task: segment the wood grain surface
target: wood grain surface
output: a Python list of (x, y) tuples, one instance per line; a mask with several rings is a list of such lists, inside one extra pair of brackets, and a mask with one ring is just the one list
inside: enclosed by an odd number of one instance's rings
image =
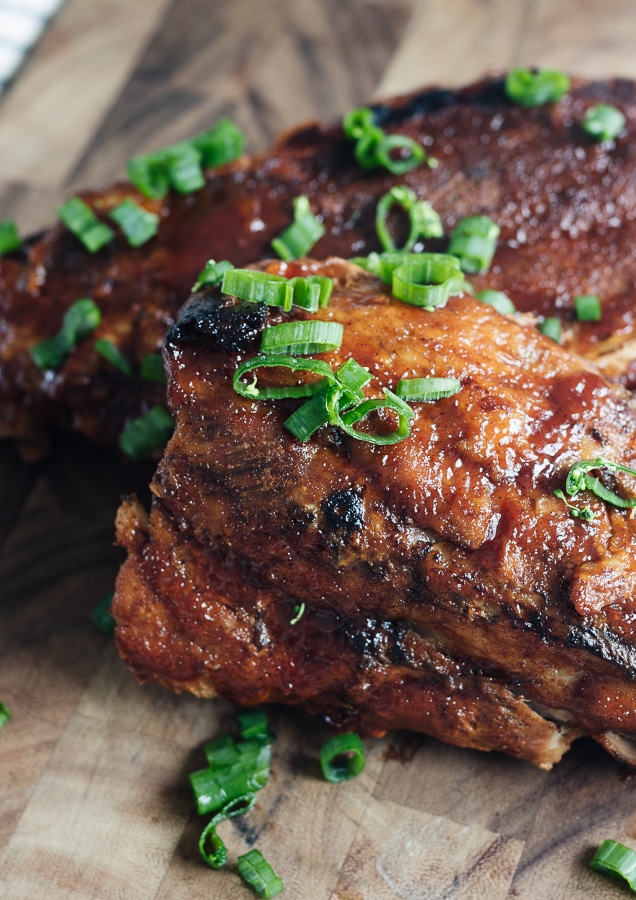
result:
[[(593, 743), (582, 740), (550, 774), (502, 756), (460, 750), (420, 736), (394, 735), (368, 744), (368, 763), (361, 777), (345, 785), (331, 786), (318, 778), (317, 749), (327, 733), (321, 723), (291, 710), (270, 710), (276, 736), (271, 780), (250, 816), (224, 826), (230, 865), (216, 873), (198, 860), (197, 845), (201, 822), (194, 812), (185, 773), (202, 765), (201, 743), (234, 725), (235, 711), (229, 704), (196, 700), (137, 685), (118, 658), (111, 641), (94, 628), (88, 615), (96, 600), (110, 589), (121, 557), (113, 542), (113, 519), (120, 495), (147, 486), (150, 469), (131, 466), (73, 436), (53, 435), (50, 456), (34, 465), (23, 464), (10, 445), (0, 445), (0, 696), (14, 716), (0, 734), (0, 896), (11, 900), (123, 898), (133, 900), (246, 900), (254, 895), (236, 875), (236, 857), (257, 844), (283, 877), (290, 900), (467, 900), (617, 898), (628, 896), (625, 887), (591, 872), (586, 865), (595, 846), (606, 836), (636, 845), (635, 779)], [(636, 75), (636, 8), (632, 0), (236, 0), (68, 0), (43, 40), (0, 103), (0, 218), (13, 215), (24, 233), (51, 223), (56, 205), (78, 187), (101, 186), (121, 176), (128, 156), (198, 132), (226, 114), (248, 133), (250, 151), (265, 150), (277, 131), (315, 117), (337, 117), (356, 103), (430, 84), (458, 85), (492, 69), (522, 64), (551, 65), (589, 76)]]

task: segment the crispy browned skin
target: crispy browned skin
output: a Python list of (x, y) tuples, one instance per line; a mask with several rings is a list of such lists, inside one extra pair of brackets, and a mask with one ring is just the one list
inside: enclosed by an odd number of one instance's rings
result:
[[(601, 455), (633, 467), (636, 454), (636, 418), (628, 401), (594, 368), (527, 327), (463, 295), (431, 313), (394, 300), (380, 282), (357, 267), (333, 258), (325, 263), (269, 263), (269, 270), (290, 276), (310, 272), (332, 275), (337, 282), (329, 308), (316, 315), (344, 323), (342, 349), (324, 356), (335, 365), (352, 356), (375, 375), (374, 396), (406, 375), (459, 377), (462, 391), (436, 403), (418, 403), (411, 437), (393, 446), (373, 446), (326, 425), (303, 445), (282, 426), (300, 400), (253, 403), (238, 396), (231, 383), (238, 361), (256, 354), (261, 329), (282, 319), (307, 317), (301, 309), (285, 313), (208, 292), (194, 298), (168, 336), (169, 403), (177, 427), (152, 485), (153, 503), (149, 518), (134, 497), (123, 504), (118, 516), (118, 538), (129, 554), (118, 579), (114, 605), (119, 651), (138, 678), (202, 696), (219, 695), (247, 705), (267, 701), (298, 704), (343, 726), (377, 734), (389, 729), (414, 729), (462, 746), (501, 750), (549, 769), (578, 734), (591, 734), (615, 753), (625, 755), (636, 726), (636, 633), (635, 629), (636, 519), (586, 495), (598, 518), (589, 524), (571, 517), (554, 492), (575, 460)], [(623, 493), (634, 492), (634, 480), (627, 477), (614, 486)], [(307, 607), (295, 626), (289, 623), (301, 603)]]
[[(121, 238), (91, 257), (61, 225), (30, 244), (25, 257), (0, 260), (0, 433), (28, 435), (37, 423), (55, 422), (84, 432), (95, 440), (113, 444), (125, 423), (164, 397), (161, 388), (121, 374), (93, 351), (93, 339), (85, 340), (54, 379), (39, 372), (29, 360), (28, 348), (58, 330), (64, 310), (79, 297), (92, 296), (104, 312), (103, 324), (96, 334), (117, 342), (137, 372), (144, 356), (162, 345), (165, 333), (207, 258), (230, 259), (237, 267), (271, 255), (270, 241), (291, 221), (293, 197), (306, 193), (327, 232), (312, 252), (315, 257), (361, 255), (380, 248), (375, 233), (376, 200), (395, 183), (407, 183), (440, 212), (447, 234), (461, 216), (486, 213), (503, 227), (492, 271), (473, 279), (476, 288), (491, 287), (507, 291), (520, 310), (561, 317), (565, 326), (565, 344), (594, 359), (612, 376), (632, 387), (636, 382), (634, 304), (636, 270), (636, 91), (633, 81), (586, 82), (574, 79), (570, 94), (557, 104), (527, 111), (506, 100), (501, 79), (489, 79), (458, 91), (432, 89), (375, 106), (377, 122), (387, 130), (422, 139), (440, 164), (434, 170), (425, 165), (402, 177), (361, 170), (339, 124), (306, 126), (288, 135), (266, 156), (244, 159), (208, 176), (206, 187), (197, 194), (145, 204), (162, 215), (160, 235), (140, 249), (129, 249)], [(579, 127), (586, 108), (599, 101), (616, 104), (629, 120), (624, 133), (610, 146), (595, 144)], [(574, 295), (598, 292), (604, 307), (602, 323), (577, 325), (571, 308)], [(129, 194), (140, 199), (128, 185), (84, 195), (100, 216)], [(426, 249), (444, 249), (446, 240), (429, 241)]]

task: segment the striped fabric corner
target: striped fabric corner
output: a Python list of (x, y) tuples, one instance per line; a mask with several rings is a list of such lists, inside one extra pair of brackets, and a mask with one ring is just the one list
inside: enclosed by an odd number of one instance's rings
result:
[(5, 89), (45, 30), (47, 25), (65, 0), (0, 0), (0, 98)]

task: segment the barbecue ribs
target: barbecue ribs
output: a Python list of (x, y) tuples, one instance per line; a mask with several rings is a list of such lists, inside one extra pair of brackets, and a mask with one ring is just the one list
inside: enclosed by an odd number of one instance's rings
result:
[[(502, 79), (489, 79), (457, 91), (433, 89), (374, 105), (375, 121), (387, 131), (417, 138), (440, 163), (435, 169), (424, 165), (401, 177), (382, 170), (363, 171), (355, 160), (353, 143), (345, 138), (340, 124), (312, 124), (285, 135), (268, 155), (240, 160), (207, 175), (205, 188), (187, 197), (172, 194), (162, 201), (144, 201), (129, 184), (82, 195), (100, 218), (129, 195), (162, 217), (158, 235), (139, 249), (128, 247), (121, 236), (92, 256), (61, 224), (27, 244), (25, 251), (0, 260), (0, 433), (27, 438), (48, 422), (73, 428), (102, 443), (115, 444), (125, 424), (165, 398), (163, 388), (138, 377), (143, 357), (160, 349), (180, 306), (208, 257), (231, 260), (237, 267), (272, 255), (271, 241), (291, 222), (293, 198), (304, 193), (327, 230), (312, 252), (317, 258), (359, 256), (380, 248), (374, 225), (377, 200), (395, 183), (407, 184), (439, 212), (447, 235), (461, 216), (483, 214), (492, 217), (503, 229), (492, 268), (474, 279), (474, 287), (505, 290), (520, 310), (563, 320), (565, 345), (592, 359), (611, 377), (630, 387), (636, 384), (634, 294), (636, 271), (636, 90), (633, 81), (588, 82), (573, 79), (571, 91), (560, 102), (533, 109), (518, 107), (505, 97)], [(79, 297), (91, 297), (103, 311), (102, 323), (94, 335), (84, 340), (56, 374), (39, 371), (29, 357), (29, 348), (58, 331), (64, 311)], [(614, 104), (626, 114), (628, 124), (615, 142), (597, 144), (583, 132), (580, 122), (587, 107), (600, 102)], [(600, 323), (576, 323), (572, 298), (578, 294), (599, 294), (604, 313)], [(127, 359), (134, 373), (126, 376), (93, 350), (99, 336), (115, 342)], [(446, 238), (425, 242), (428, 250), (445, 250)]]
[[(375, 276), (336, 257), (326, 261), (270, 262), (260, 267), (287, 277), (320, 273), (335, 278), (333, 298), (315, 317), (344, 324), (343, 345), (321, 357), (336, 366), (352, 356), (374, 375), (374, 397), (405, 375), (459, 378), (462, 390), (450, 398), (415, 404), (411, 436), (391, 446), (372, 445), (325, 424), (304, 444), (282, 425), (301, 400), (255, 401), (239, 396), (231, 384), (238, 362), (256, 355), (264, 326), (311, 315), (295, 307), (287, 312), (225, 296), (218, 287), (193, 296), (167, 335), (168, 401), (177, 426), (152, 484), (153, 500), (149, 516), (134, 497), (125, 501), (118, 514), (118, 540), (129, 553), (118, 579), (113, 608), (119, 652), (138, 678), (204, 697), (221, 696), (245, 705), (269, 701), (299, 705), (341, 726), (377, 735), (396, 728), (420, 731), (458, 745), (505, 752), (549, 769), (578, 735), (590, 734), (617, 756), (634, 760), (631, 738), (636, 732), (636, 520), (629, 514), (585, 493), (595, 519), (575, 518), (555, 495), (572, 463), (601, 456), (633, 468), (636, 455), (636, 416), (623, 388), (612, 385), (592, 363), (566, 351), (520, 318), (504, 316), (464, 293), (432, 312), (402, 303)], [(620, 495), (633, 495), (634, 478), (601, 476)], [(525, 275), (514, 265), (511, 280), (518, 284)], [(376, 428), (390, 427), (380, 413)]]

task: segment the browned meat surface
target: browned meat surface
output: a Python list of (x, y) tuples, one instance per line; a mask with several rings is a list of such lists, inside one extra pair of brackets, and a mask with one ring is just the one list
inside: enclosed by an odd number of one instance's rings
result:
[[(574, 518), (554, 493), (575, 461), (600, 455), (634, 468), (636, 457), (636, 419), (631, 403), (592, 366), (528, 327), (463, 295), (431, 313), (396, 301), (378, 280), (357, 267), (334, 258), (324, 263), (268, 263), (269, 270), (290, 276), (311, 272), (331, 275), (337, 283), (329, 307), (316, 316), (344, 324), (343, 347), (323, 356), (335, 366), (352, 356), (375, 375), (374, 396), (406, 375), (460, 378), (461, 392), (436, 402), (416, 404), (412, 435), (396, 445), (377, 446), (350, 437), (334, 426), (324, 426), (306, 443), (299, 442), (282, 425), (299, 400), (254, 402), (237, 395), (231, 384), (238, 361), (256, 355), (263, 325), (309, 315), (295, 307), (289, 314), (208, 291), (192, 299), (167, 337), (168, 399), (177, 427), (152, 484), (153, 502), (149, 517), (134, 497), (123, 503), (118, 516), (118, 538), (129, 554), (118, 578), (114, 607), (119, 651), (138, 678), (204, 697), (219, 695), (247, 705), (268, 701), (297, 704), (342, 726), (376, 734), (392, 729), (414, 729), (462, 746), (507, 752), (549, 769), (578, 735), (590, 734), (620, 756), (628, 755), (636, 728), (636, 518), (585, 493), (596, 517), (591, 523)], [(635, 480), (624, 475), (609, 484), (624, 495), (634, 494)], [(290, 623), (302, 603), (305, 611), (295, 625)]]
[[(113, 444), (125, 423), (164, 396), (160, 387), (121, 374), (93, 351), (93, 338), (86, 339), (55, 377), (39, 372), (30, 361), (28, 348), (57, 331), (64, 311), (78, 297), (91, 296), (103, 310), (103, 322), (95, 335), (117, 342), (137, 373), (143, 356), (161, 346), (182, 302), (207, 258), (229, 259), (237, 266), (272, 255), (270, 241), (291, 221), (293, 197), (306, 193), (316, 214), (324, 220), (326, 234), (312, 252), (316, 257), (361, 255), (379, 248), (374, 222), (377, 199), (395, 183), (406, 183), (440, 212), (447, 235), (460, 216), (486, 213), (503, 227), (492, 271), (473, 279), (476, 288), (492, 287), (507, 291), (520, 310), (561, 317), (565, 326), (564, 343), (589, 357), (630, 387), (636, 383), (634, 303), (636, 272), (636, 89), (632, 81), (586, 82), (574, 79), (571, 92), (557, 104), (527, 110), (505, 99), (502, 81), (494, 78), (457, 91), (433, 89), (375, 106), (376, 119), (385, 129), (420, 139), (440, 164), (434, 170), (425, 165), (400, 178), (381, 171), (363, 172), (355, 162), (352, 143), (344, 138), (339, 124), (312, 124), (283, 137), (269, 155), (240, 161), (209, 175), (203, 191), (147, 205), (162, 215), (159, 235), (140, 249), (128, 248), (121, 237), (92, 256), (61, 225), (31, 243), (24, 257), (0, 260), (0, 432), (27, 435), (37, 423), (53, 422), (82, 431), (94, 439)], [(585, 109), (597, 102), (613, 103), (627, 114), (627, 127), (613, 145), (596, 145), (580, 128)], [(575, 324), (571, 300), (578, 293), (599, 293), (604, 309), (601, 323)], [(124, 185), (84, 195), (99, 216), (134, 190)], [(429, 241), (427, 249), (444, 249), (446, 240)]]

